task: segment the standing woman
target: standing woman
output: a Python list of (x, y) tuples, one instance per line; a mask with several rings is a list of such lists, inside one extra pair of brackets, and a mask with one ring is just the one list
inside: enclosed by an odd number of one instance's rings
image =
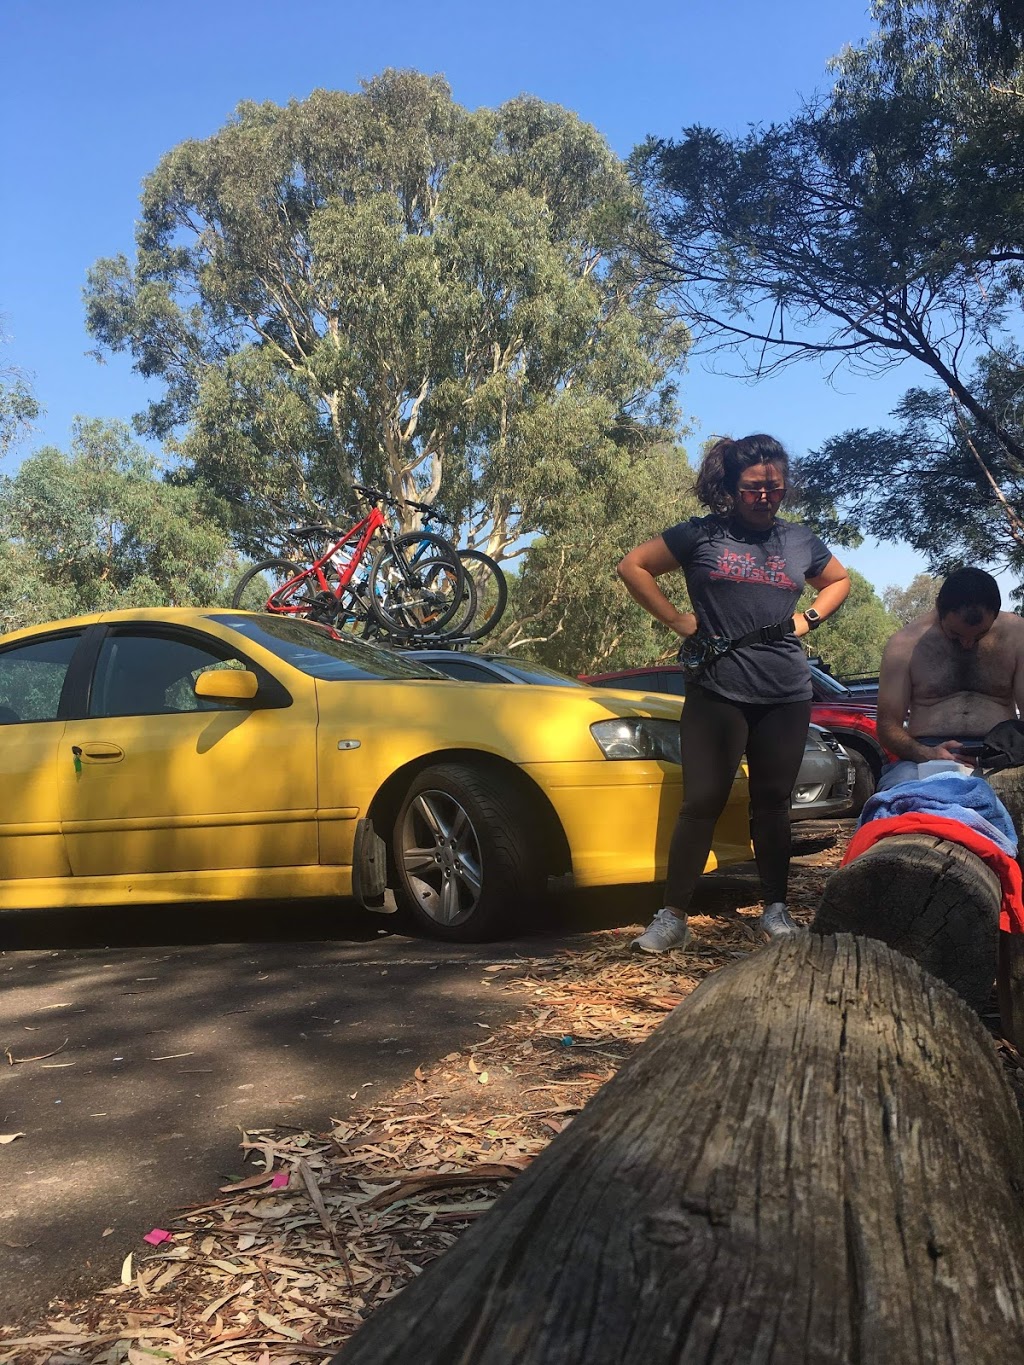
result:
[[(764, 899), (760, 924), (770, 936), (797, 931), (786, 904), (791, 844), (789, 802), (805, 747), (812, 693), (808, 658), (798, 640), (838, 610), (851, 588), (846, 570), (809, 528), (777, 517), (788, 483), (788, 456), (777, 440), (757, 433), (738, 440), (722, 438), (706, 453), (697, 475), (696, 494), (710, 514), (677, 524), (626, 554), (617, 570), (634, 600), (685, 641), (700, 633), (741, 643), (710, 661), (697, 681), (689, 681), (680, 724), (684, 800), (669, 850), (665, 905), (632, 947), (652, 954), (686, 946), (690, 936), (686, 910), (710, 852), (715, 824), (724, 808), (744, 750), (748, 763), (751, 835)], [(661, 590), (658, 579), (682, 567), (694, 612), (679, 612)], [(818, 591), (814, 606), (793, 617), (805, 581)], [(743, 636), (784, 622), (768, 642), (744, 643)]]

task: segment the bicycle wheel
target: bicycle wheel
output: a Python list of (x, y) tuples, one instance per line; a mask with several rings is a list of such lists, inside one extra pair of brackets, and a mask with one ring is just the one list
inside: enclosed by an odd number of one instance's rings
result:
[(232, 596), (232, 606), (239, 609), (269, 612), (314, 618), (322, 609), (321, 593), (314, 577), (294, 562), (279, 557), (255, 564), (239, 579)]
[(473, 641), (481, 639), (496, 627), (503, 615), (508, 602), (508, 587), (505, 575), (495, 560), (483, 552), (472, 549), (458, 551), (464, 573), (475, 589), (475, 600), (469, 611), (458, 622), (458, 630), (454, 625), (448, 630), (450, 635)]
[(437, 638), (462, 605), (464, 575), (454, 546), (443, 537), (428, 532), (413, 532), (393, 539), (375, 558), (368, 579), (369, 602), (385, 631), (400, 637), (418, 636)]

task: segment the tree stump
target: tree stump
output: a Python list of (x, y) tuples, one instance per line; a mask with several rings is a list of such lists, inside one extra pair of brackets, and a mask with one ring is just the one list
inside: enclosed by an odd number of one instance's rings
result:
[(872, 940), (807, 935), (780, 942), (706, 979), (457, 1244), (369, 1320), (335, 1358), (335, 1365), (798, 1365), (922, 1365), (1004, 1365), (1021, 1358), (1024, 1339), (1024, 1154), (1020, 1121), (990, 1038), (958, 997), (909, 959)]
[(879, 940), (914, 960), (957, 991), (979, 1014), (990, 1001), (998, 965), (1001, 892), (998, 877), (978, 856), (960, 846), (932, 836), (909, 834), (888, 836), (830, 876), (810, 931), (824, 935), (845, 932)]

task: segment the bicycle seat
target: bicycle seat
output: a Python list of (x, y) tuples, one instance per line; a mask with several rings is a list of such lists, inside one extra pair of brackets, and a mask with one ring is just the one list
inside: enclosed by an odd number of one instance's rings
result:
[(284, 533), (289, 538), (304, 540), (314, 536), (337, 535), (343, 534), (337, 528), (324, 524), (307, 524), (287, 529)]

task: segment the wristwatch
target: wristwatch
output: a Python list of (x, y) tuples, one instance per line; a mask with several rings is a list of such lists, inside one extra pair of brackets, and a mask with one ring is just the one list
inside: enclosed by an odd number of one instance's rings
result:
[(804, 610), (803, 614), (808, 624), (810, 630), (814, 630), (818, 628), (823, 619), (814, 607), (810, 607)]

